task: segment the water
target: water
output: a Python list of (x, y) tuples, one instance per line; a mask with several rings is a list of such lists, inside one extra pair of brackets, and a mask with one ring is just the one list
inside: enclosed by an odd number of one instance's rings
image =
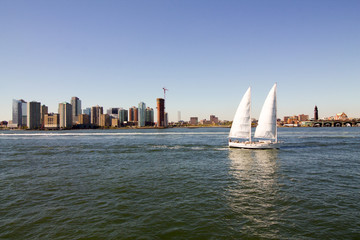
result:
[(358, 203), (360, 196), (360, 128), (303, 128), (279, 129), (280, 138), (286, 142), (280, 150), (250, 150), (228, 149), (226, 139), (229, 129), (221, 128), (201, 128), (195, 129), (137, 130), (101, 130), (34, 132), (30, 131), (0, 131), (0, 238), (9, 239), (315, 239), (351, 239), (360, 238), (360, 207)]

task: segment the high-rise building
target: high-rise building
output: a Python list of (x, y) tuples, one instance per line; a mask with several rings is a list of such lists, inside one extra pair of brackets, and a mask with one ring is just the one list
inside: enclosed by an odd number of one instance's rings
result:
[(162, 98), (157, 98), (157, 127), (165, 127), (165, 100)]
[(40, 102), (31, 101), (33, 102), (27, 102), (27, 125), (29, 129), (36, 129), (40, 128), (40, 121), (41, 117), (40, 110)]
[(81, 106), (81, 100), (77, 97), (73, 97), (71, 98), (72, 112), (72, 120), (73, 124), (76, 124), (78, 121), (78, 116), (82, 113)]
[(165, 112), (164, 117), (164, 127), (168, 127), (168, 114), (169, 113)]
[(119, 125), (123, 125), (124, 123), (128, 122), (128, 110), (126, 110), (122, 108), (120, 108), (118, 113)]
[(91, 108), (86, 108), (83, 110), (83, 114), (86, 114), (90, 116), (91, 114)]
[(137, 109), (134, 105), (133, 107), (129, 108), (129, 122), (136, 122), (134, 123), (138, 122), (138, 107)]
[(22, 107), (22, 126), (27, 126), (27, 102), (22, 99), (19, 101), (21, 101)]
[(79, 118), (79, 123), (80, 125), (84, 125), (88, 126), (90, 123), (90, 116), (87, 114), (81, 114), (77, 117)]
[(45, 114), (44, 117), (44, 128), (47, 129), (58, 129), (60, 127), (59, 120), (59, 114), (49, 113), (51, 114)]
[(146, 110), (145, 125), (148, 126), (153, 126), (154, 124), (154, 112), (153, 108), (147, 107)]
[(318, 109), (316, 105), (315, 104), (314, 113), (314, 120), (318, 120)]
[(118, 118), (119, 110), (121, 108), (110, 108), (107, 110), (107, 114), (112, 118)]
[(108, 114), (100, 114), (99, 122), (99, 126), (104, 127), (106, 127), (111, 126), (111, 122), (110, 117)]
[(59, 111), (58, 109), (59, 115), (59, 127), (62, 128), (72, 128), (73, 122), (72, 123), (73, 117), (72, 105), (66, 102), (62, 103), (59, 103)]
[(138, 105), (138, 125), (139, 127), (143, 127), (145, 126), (146, 116), (146, 104), (144, 102), (140, 102)]
[(40, 119), (40, 123), (43, 128), (44, 125), (44, 117), (47, 113), (48, 115), (48, 107), (46, 105), (42, 105), (40, 111), (41, 118)]
[(12, 108), (12, 124), (16, 127), (22, 126), (22, 102), (19, 100), (13, 99)]
[(103, 115), (103, 107), (100, 107), (98, 104), (97, 106), (93, 106), (91, 109), (91, 124), (98, 126), (99, 126), (100, 122), (100, 117), (102, 113)]

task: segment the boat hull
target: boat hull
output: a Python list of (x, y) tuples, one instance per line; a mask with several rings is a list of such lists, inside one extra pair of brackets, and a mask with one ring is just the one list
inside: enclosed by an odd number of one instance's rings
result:
[(252, 149), (279, 149), (280, 147), (280, 143), (278, 142), (273, 142), (267, 141), (265, 142), (229, 142), (229, 147), (231, 148), (235, 148)]

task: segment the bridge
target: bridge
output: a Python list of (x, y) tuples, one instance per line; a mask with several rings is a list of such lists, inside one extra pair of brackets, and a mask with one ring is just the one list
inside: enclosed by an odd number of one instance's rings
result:
[(308, 121), (302, 122), (301, 126), (308, 127), (360, 127), (360, 119), (355, 119), (351, 120), (324, 120)]

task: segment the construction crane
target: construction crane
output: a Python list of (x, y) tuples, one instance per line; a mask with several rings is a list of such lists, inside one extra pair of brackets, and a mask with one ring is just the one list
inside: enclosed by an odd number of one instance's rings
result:
[(164, 87), (163, 86), (164, 95), (164, 99), (165, 101), (166, 91), (168, 91), (168, 89), (167, 89)]

